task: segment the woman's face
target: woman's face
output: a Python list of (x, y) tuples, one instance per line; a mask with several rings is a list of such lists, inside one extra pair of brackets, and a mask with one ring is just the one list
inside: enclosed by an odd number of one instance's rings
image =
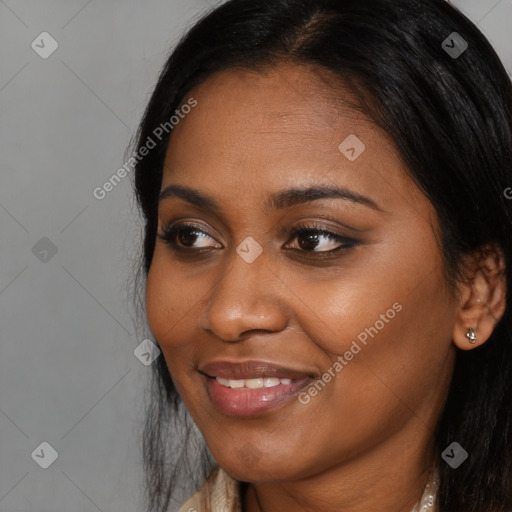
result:
[(167, 153), (161, 190), (168, 190), (159, 203), (158, 235), (169, 227), (193, 224), (165, 241), (158, 236), (147, 282), (147, 310), (149, 325), (160, 346), (177, 389), (218, 463), (235, 478), (249, 481), (296, 480), (369, 457), (400, 463), (403, 452), (425, 459), (432, 433), (449, 384), (455, 356), (451, 338), (458, 306), (445, 281), (434, 208), (409, 177), (388, 137), (335, 95), (316, 74), (306, 68), (283, 64), (263, 74), (247, 70), (229, 70), (213, 76), (190, 93), (198, 104), (175, 126)]

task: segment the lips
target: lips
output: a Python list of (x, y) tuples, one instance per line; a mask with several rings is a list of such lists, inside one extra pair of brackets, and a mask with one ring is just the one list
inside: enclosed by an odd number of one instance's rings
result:
[(200, 367), (199, 371), (202, 375), (211, 401), (219, 411), (229, 416), (254, 417), (274, 411), (291, 402), (314, 377), (314, 372), (286, 367), (282, 365), (263, 361), (245, 361), (239, 362), (220, 361), (211, 362)]
[(209, 377), (218, 377), (231, 380), (240, 380), (264, 378), (272, 378), (296, 380), (301, 380), (308, 377), (314, 377), (313, 372), (286, 367), (282, 365), (264, 361), (250, 360), (241, 362), (221, 361), (208, 363), (200, 367), (199, 371)]

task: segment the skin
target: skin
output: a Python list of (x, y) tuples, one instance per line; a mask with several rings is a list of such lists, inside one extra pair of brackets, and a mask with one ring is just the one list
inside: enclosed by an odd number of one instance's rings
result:
[[(216, 74), (189, 93), (199, 104), (174, 128), (166, 157), (161, 191), (171, 184), (191, 187), (214, 198), (222, 208), (218, 214), (174, 196), (159, 203), (159, 235), (170, 222), (194, 222), (207, 236), (186, 238), (193, 247), (210, 247), (210, 254), (185, 258), (158, 237), (147, 281), (146, 302), (149, 325), (160, 346), (177, 389), (220, 466), (233, 478), (250, 483), (242, 501), (245, 512), (305, 511), (408, 512), (421, 495), (438, 454), (433, 448), (433, 432), (448, 390), (457, 348), (470, 349), (485, 342), (504, 309), (504, 286), (497, 270), (503, 263), (496, 251), (486, 258), (487, 274), (475, 264), (469, 280), (454, 294), (446, 282), (437, 234), (437, 218), (432, 205), (412, 181), (391, 140), (345, 101), (351, 97), (320, 72), (286, 63), (263, 72), (235, 69)], [(259, 359), (282, 364), (320, 377), (367, 327), (373, 326), (397, 301), (403, 307), (307, 406), (295, 400), (276, 410), (254, 418), (228, 416), (215, 409), (197, 368), (209, 361)], [(265, 202), (271, 194), (290, 188), (321, 184), (345, 187), (372, 200), (379, 209), (345, 199), (319, 199), (282, 209), (266, 209)], [(322, 260), (320, 251), (333, 250), (341, 244), (320, 235), (318, 246), (287, 236), (286, 230), (312, 224), (357, 241), (355, 245)], [(355, 161), (349, 161), (337, 148), (349, 134), (356, 134), (367, 148)], [(264, 249), (250, 265), (237, 254), (236, 248), (249, 235)], [(478, 342), (470, 346), (465, 336), (468, 327), (477, 328)]]

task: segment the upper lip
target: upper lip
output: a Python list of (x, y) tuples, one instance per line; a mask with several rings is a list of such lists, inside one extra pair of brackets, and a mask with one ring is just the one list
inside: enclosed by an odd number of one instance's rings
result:
[(312, 376), (311, 372), (286, 367), (282, 365), (265, 361), (251, 360), (238, 362), (226, 361), (211, 362), (200, 366), (199, 371), (210, 377), (219, 377), (229, 379), (245, 379), (269, 377), (297, 380)]

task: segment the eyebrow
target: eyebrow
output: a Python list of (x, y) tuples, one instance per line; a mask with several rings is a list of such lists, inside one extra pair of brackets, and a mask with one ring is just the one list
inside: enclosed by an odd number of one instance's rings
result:
[[(374, 201), (367, 197), (343, 187), (325, 186), (311, 186), (313, 187), (287, 189), (271, 195), (266, 204), (267, 209), (282, 209), (320, 199), (340, 199), (364, 205), (378, 211), (383, 211)], [(172, 197), (178, 197), (198, 207), (220, 213), (222, 208), (216, 200), (209, 196), (195, 189), (186, 186), (176, 185), (169, 185), (160, 193), (159, 202)]]

